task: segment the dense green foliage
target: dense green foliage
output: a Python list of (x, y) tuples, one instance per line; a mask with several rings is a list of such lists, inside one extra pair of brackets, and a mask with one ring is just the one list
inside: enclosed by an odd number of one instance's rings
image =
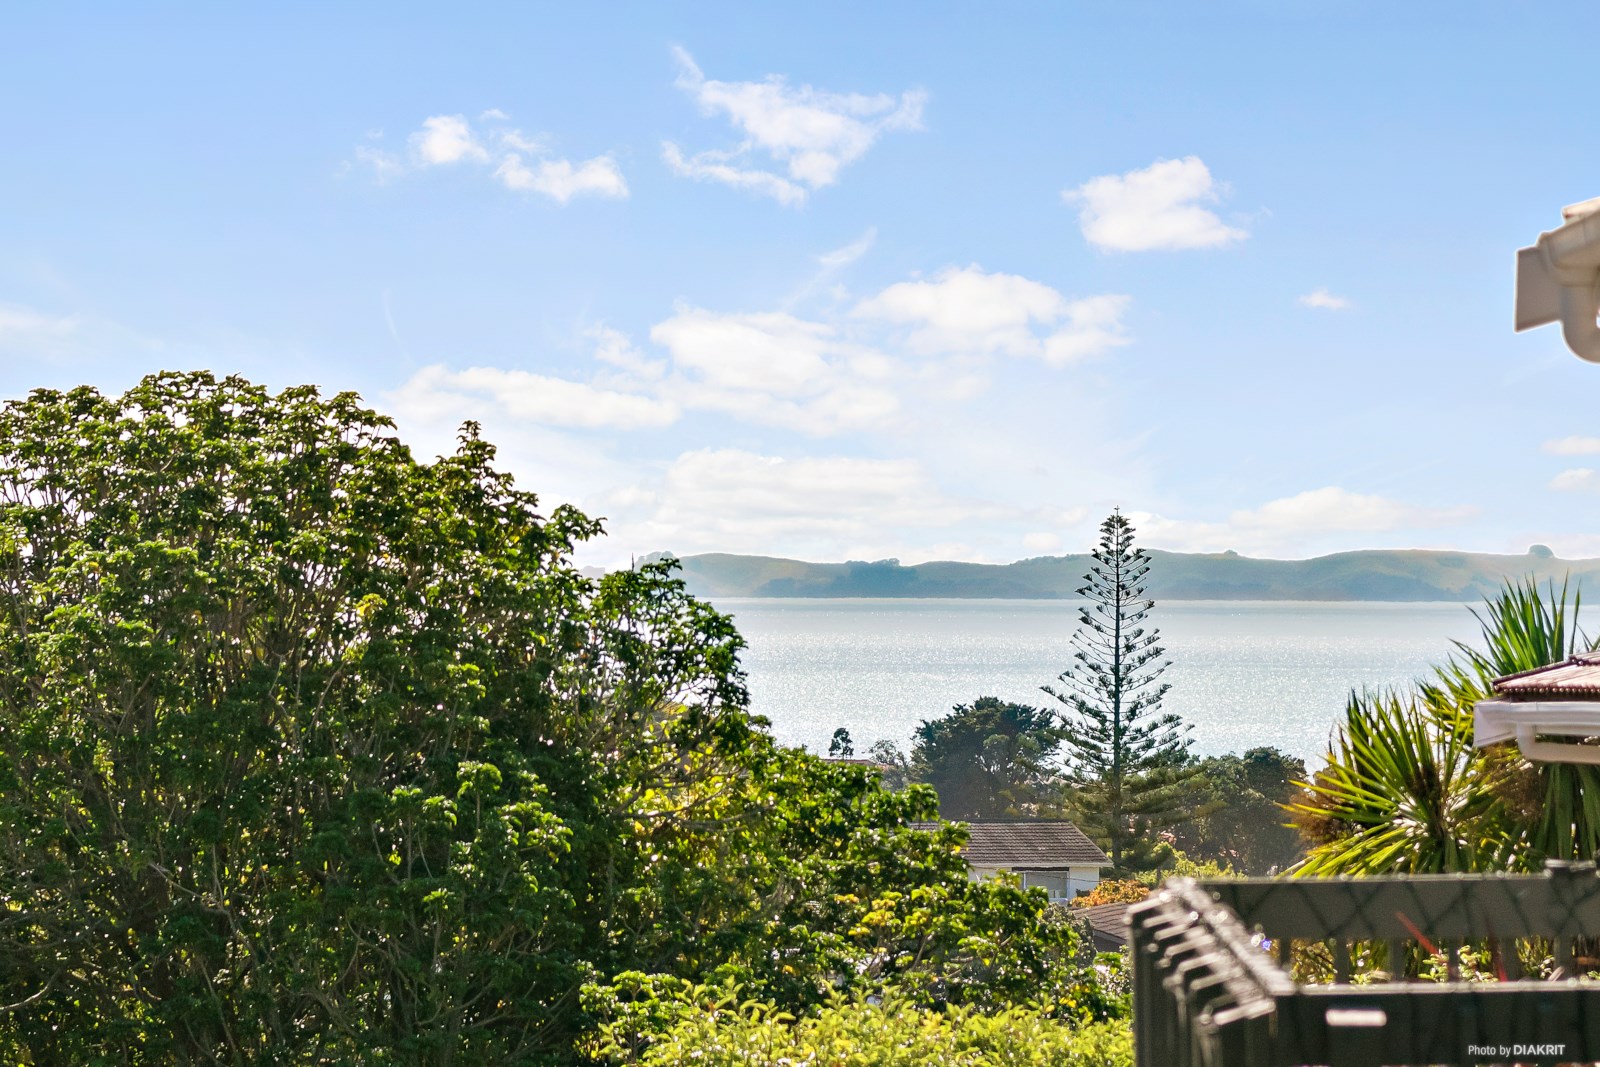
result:
[(769, 1002), (743, 1000), (733, 992), (716, 999), (706, 1009), (685, 1011), (638, 1061), (625, 1042), (608, 1045), (617, 1062), (641, 1062), (648, 1067), (672, 1067), (689, 1062), (714, 1067), (776, 1067), (809, 1064), (849, 1067), (1132, 1067), (1132, 1036), (1126, 1021), (1083, 1024), (1064, 1023), (1050, 1006), (1016, 1006), (989, 1015), (955, 1007), (931, 1011), (896, 995), (875, 1003), (861, 997), (834, 1000), (817, 1013), (797, 1018)]
[(0, 1058), (17, 1063), (570, 1063), (633, 982), (734, 981), (780, 1010), (805, 1012), (837, 992), (899, 990), (919, 1003), (993, 1009), (1039, 995), (1073, 1019), (1118, 1014), (1123, 1004), (1087, 967), (1070, 926), (1048, 920), (1040, 893), (966, 881), (959, 829), (910, 830), (936, 811), (931, 789), (885, 792), (872, 772), (781, 749), (748, 713), (731, 621), (689, 597), (664, 564), (588, 581), (570, 563), (570, 550), (599, 524), (566, 507), (541, 516), (532, 495), (515, 488), (469, 424), (454, 455), (421, 464), (353, 394), (324, 399), (308, 386), (273, 395), (244, 381), (199, 374), (153, 376), (122, 397), (41, 391), (0, 411), (0, 931)]
[(1170, 866), (1157, 870), (1141, 871), (1136, 876), (1136, 880), (1144, 885), (1152, 887), (1158, 886), (1166, 879), (1176, 877), (1186, 877), (1198, 880), (1230, 879), (1244, 877), (1238, 872), (1213, 860), (1195, 860), (1175, 849)]
[(1160, 703), (1169, 686), (1159, 680), (1166, 668), (1157, 628), (1146, 624), (1154, 603), (1143, 595), (1150, 564), (1144, 550), (1133, 547), (1134, 527), (1116, 510), (1101, 525), (1101, 538), (1079, 592), (1088, 602), (1080, 611), (1080, 625), (1072, 637), (1073, 663), (1059, 676), (1060, 688), (1043, 688), (1065, 706), (1062, 736), (1069, 766), (1065, 805), (1083, 829), (1105, 849), (1117, 871), (1134, 872), (1159, 866), (1165, 857), (1153, 830), (1174, 823), (1185, 809), (1185, 786), (1197, 772), (1190, 764), (1186, 729), (1177, 715), (1160, 711)]
[(955, 820), (992, 819), (1037, 814), (1043, 806), (1054, 804), (1059, 788), (1059, 773), (1053, 765), (1063, 734), (1054, 714), (1046, 710), (983, 696), (968, 705), (958, 705), (944, 717), (923, 722), (914, 733), (910, 764), (912, 779), (935, 787), (942, 817)]
[(1302, 842), (1285, 809), (1298, 795), (1307, 774), (1304, 761), (1271, 747), (1256, 747), (1243, 753), (1209, 757), (1196, 761), (1197, 774), (1188, 787), (1188, 807), (1193, 817), (1179, 822), (1169, 829), (1175, 846), (1193, 860), (1215, 862), (1246, 875), (1266, 875), (1275, 869), (1284, 870), (1302, 857)]
[(1508, 585), (1478, 613), (1482, 643), (1477, 647), (1457, 642), (1456, 654), (1408, 693), (1352, 693), (1326, 768), (1316, 775), (1304, 797), (1294, 805), (1295, 819), (1313, 848), (1295, 873), (1308, 875), (1539, 869), (1545, 859), (1592, 859), (1600, 854), (1600, 767), (1527, 762), (1510, 743), (1479, 750), (1472, 745), (1472, 705), (1491, 695), (1493, 679), (1558, 661), (1590, 646), (1575, 626), (1580, 600), (1551, 584), (1544, 592), (1530, 580)]

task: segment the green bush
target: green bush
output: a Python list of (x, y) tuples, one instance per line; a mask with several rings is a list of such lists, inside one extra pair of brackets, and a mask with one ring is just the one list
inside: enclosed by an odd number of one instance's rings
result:
[(683, 1014), (667, 1033), (640, 1056), (614, 1043), (605, 1050), (612, 1063), (634, 1063), (654, 1067), (692, 1063), (706, 1067), (784, 1067), (804, 1065), (839, 1067), (1120, 1067), (1133, 1064), (1131, 1033), (1126, 1020), (1076, 1025), (1054, 1017), (1051, 1005), (1017, 1006), (987, 1015), (960, 1006), (928, 1010), (892, 993), (877, 1004), (864, 997), (837, 998), (815, 1013), (796, 1017), (767, 1002), (743, 1000), (731, 992)]
[(1208, 859), (1198, 861), (1174, 848), (1172, 865), (1164, 870), (1140, 872), (1136, 879), (1145, 886), (1155, 887), (1170, 877), (1186, 877), (1202, 880), (1231, 879), (1241, 877), (1240, 873), (1227, 866)]

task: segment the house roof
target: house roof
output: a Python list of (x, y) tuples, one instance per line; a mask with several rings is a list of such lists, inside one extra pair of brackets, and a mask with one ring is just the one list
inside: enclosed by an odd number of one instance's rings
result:
[(1506, 700), (1578, 699), (1600, 697), (1600, 653), (1584, 653), (1575, 655), (1564, 661), (1496, 679), (1494, 685), (1497, 695)]
[(1125, 946), (1128, 941), (1128, 925), (1125, 917), (1129, 904), (1125, 902), (1096, 905), (1072, 910), (1090, 923), (1094, 946), (1097, 951), (1114, 951)]
[[(1111, 860), (1071, 822), (1054, 820), (969, 821), (969, 839), (963, 851), (964, 858), (973, 866), (1036, 870), (1058, 869), (1073, 866), (1107, 866)], [(913, 824), (920, 829), (936, 829), (937, 823)]]

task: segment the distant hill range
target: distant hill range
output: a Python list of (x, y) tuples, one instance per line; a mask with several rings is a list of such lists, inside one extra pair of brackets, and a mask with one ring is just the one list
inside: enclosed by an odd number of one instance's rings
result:
[[(1147, 593), (1154, 599), (1205, 600), (1416, 601), (1475, 602), (1496, 591), (1505, 580), (1530, 576), (1559, 583), (1570, 576), (1573, 586), (1600, 591), (1600, 559), (1563, 561), (1537, 544), (1521, 556), (1426, 550), (1372, 550), (1341, 553), (1304, 560), (1255, 559), (1233, 553), (1199, 554), (1152, 551)], [(778, 558), (714, 553), (681, 557), (682, 573), (692, 593), (707, 597), (797, 597), (1014, 598), (1061, 599), (1074, 597), (1091, 562), (1087, 554), (1031, 558), (1004, 565), (936, 561), (905, 567), (896, 560), (823, 564)]]

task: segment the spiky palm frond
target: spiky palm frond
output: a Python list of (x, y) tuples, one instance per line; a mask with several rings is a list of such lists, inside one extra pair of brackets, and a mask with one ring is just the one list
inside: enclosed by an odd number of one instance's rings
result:
[(1455, 641), (1457, 655), (1435, 670), (1435, 677), (1422, 685), (1424, 690), (1440, 690), (1452, 707), (1465, 708), (1492, 695), (1494, 679), (1557, 662), (1591, 646), (1575, 622), (1581, 607), (1581, 591), (1571, 590), (1565, 580), (1558, 592), (1552, 580), (1544, 594), (1532, 578), (1518, 583), (1506, 582), (1497, 596), (1486, 600), (1482, 609), (1471, 610), (1480, 625), (1482, 648)]
[(1497, 803), (1480, 774), (1470, 732), (1445, 726), (1413, 693), (1352, 692), (1326, 768), (1307, 784), (1308, 795), (1289, 809), (1303, 827), (1333, 822), (1332, 838), (1315, 847), (1293, 873), (1308, 876), (1386, 872), (1429, 873), (1476, 870), (1497, 865), (1504, 853), (1504, 834), (1487, 815)]
[(1492, 695), (1494, 679), (1560, 661), (1591, 645), (1576, 623), (1582, 598), (1565, 584), (1541, 589), (1532, 578), (1507, 584), (1474, 613), (1481, 627), (1481, 645), (1456, 642), (1456, 653), (1408, 694), (1351, 694), (1327, 764), (1289, 811), (1315, 847), (1292, 874), (1308, 875), (1536, 868), (1547, 858), (1591, 859), (1600, 854), (1600, 767), (1527, 762), (1510, 744), (1483, 750), (1472, 747), (1472, 706)]

